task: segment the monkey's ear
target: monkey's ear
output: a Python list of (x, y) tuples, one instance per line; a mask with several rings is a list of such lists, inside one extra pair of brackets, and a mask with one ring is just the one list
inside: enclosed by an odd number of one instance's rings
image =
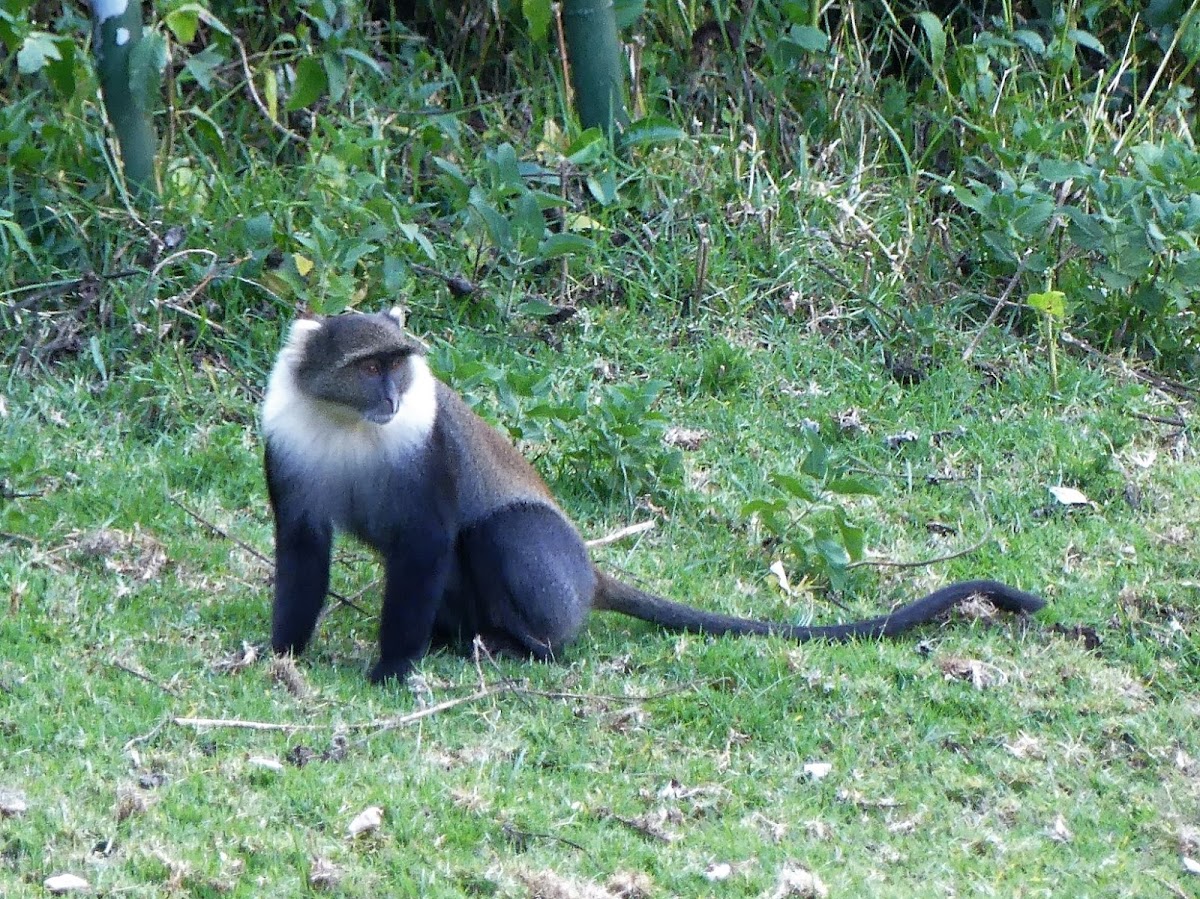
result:
[(384, 314), (395, 322), (399, 327), (403, 328), (405, 325), (406, 314), (404, 308), (400, 306), (395, 306)]
[(285, 347), (294, 350), (299, 350), (305, 346), (312, 335), (321, 330), (323, 322), (321, 318), (297, 318), (292, 323), (285, 340)]

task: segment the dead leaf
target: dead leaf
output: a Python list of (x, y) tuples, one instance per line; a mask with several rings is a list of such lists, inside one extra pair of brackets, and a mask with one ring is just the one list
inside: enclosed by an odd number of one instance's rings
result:
[(28, 809), (28, 805), (24, 796), (18, 793), (0, 790), (0, 817), (13, 817), (25, 813)]
[(144, 813), (148, 807), (146, 795), (131, 784), (126, 784), (118, 789), (113, 811), (113, 817), (118, 824), (134, 816)]
[(907, 430), (896, 434), (888, 435), (884, 438), (885, 445), (890, 449), (897, 450), (906, 443), (912, 443), (918, 441), (918, 436), (913, 430)]
[(348, 835), (353, 839), (373, 832), (381, 826), (384, 812), (383, 808), (378, 806), (371, 806), (359, 813), (350, 823), (348, 827)]
[(959, 603), (955, 607), (955, 613), (961, 617), (971, 621), (981, 621), (986, 622), (998, 619), (1000, 614), (997, 606), (984, 597), (976, 594)]
[(213, 662), (211, 666), (214, 672), (229, 674), (237, 673), (253, 665), (258, 660), (258, 650), (255, 645), (243, 641), (242, 648)]
[(90, 883), (77, 875), (67, 873), (52, 876), (45, 879), (44, 886), (48, 891), (56, 895), (90, 889)]
[(302, 700), (309, 699), (311, 692), (302, 673), (296, 665), (293, 657), (289, 655), (272, 657), (270, 667), (270, 674), (273, 682), (283, 685), (287, 692), (297, 699)]
[(771, 895), (772, 899), (786, 899), (786, 897), (801, 897), (801, 899), (825, 899), (829, 894), (828, 887), (817, 874), (796, 866), (785, 865), (781, 871), (775, 890)]
[(617, 872), (604, 886), (607, 891), (614, 899), (649, 899), (653, 890), (653, 881), (646, 874), (639, 872), (623, 872)]
[(694, 451), (700, 448), (705, 441), (710, 437), (710, 432), (704, 429), (697, 429), (672, 426), (667, 428), (663, 440), (667, 445), (687, 451)]
[(1070, 842), (1073, 838), (1073, 833), (1068, 827), (1062, 815), (1058, 813), (1048, 835), (1055, 842), (1065, 843)]
[(788, 825), (770, 820), (758, 812), (753, 812), (745, 822), (756, 827), (765, 837), (774, 843), (781, 843), (788, 835)]
[(1095, 506), (1087, 496), (1077, 489), (1059, 485), (1061, 486), (1052, 486), (1048, 488), (1051, 493), (1060, 504), (1067, 506)]
[(832, 764), (827, 762), (811, 762), (803, 764), (803, 772), (806, 777), (814, 782), (822, 779), (830, 774), (832, 769)]
[(789, 581), (787, 573), (781, 560), (775, 560), (769, 565), (769, 570), (775, 577), (781, 590), (786, 596), (794, 596), (794, 591)]
[(314, 857), (310, 863), (309, 884), (316, 889), (331, 889), (337, 885), (341, 877), (341, 871), (329, 860), (322, 857)]
[(613, 894), (597, 884), (565, 877), (549, 870), (536, 872), (523, 872), (517, 875), (528, 889), (530, 899), (613, 899)]
[(975, 689), (980, 690), (993, 686), (1002, 685), (1007, 682), (1007, 676), (997, 666), (978, 660), (953, 657), (948, 657), (939, 661), (939, 666), (947, 680), (952, 679), (969, 680)]
[(836, 794), (838, 800), (852, 804), (863, 809), (881, 809), (898, 807), (899, 803), (895, 798), (885, 797), (878, 799), (870, 799), (861, 791), (849, 789), (841, 789)]
[(667, 823), (676, 824), (682, 823), (683, 817), (678, 809), (666, 809), (660, 808), (635, 817), (625, 817), (609, 813), (613, 819), (642, 834), (663, 843), (673, 843), (681, 837), (678, 833), (667, 827)]
[(862, 422), (862, 412), (858, 407), (853, 407), (835, 414), (835, 422), (839, 431), (843, 433), (864, 433), (866, 429)]
[(1046, 758), (1042, 742), (1033, 736), (1021, 734), (1012, 744), (1004, 744), (1006, 749), (1016, 758), (1021, 759), (1033, 758), (1038, 759)]
[(1148, 469), (1153, 467), (1157, 458), (1157, 451), (1153, 448), (1148, 448), (1144, 450), (1133, 450), (1128, 453), (1129, 460), (1136, 466), (1143, 469)]
[(145, 582), (156, 580), (169, 561), (164, 546), (155, 538), (135, 526), (133, 532), (129, 533), (114, 528), (103, 528), (84, 533), (78, 532), (69, 535), (64, 546), (68, 553), (80, 559), (101, 561), (107, 571)]
[(303, 744), (296, 744), (289, 749), (285, 756), (286, 762), (296, 767), (303, 767), (314, 759), (319, 757), (318, 753), (310, 747)]
[(710, 863), (706, 868), (704, 872), (704, 877), (711, 882), (720, 882), (728, 879), (733, 873), (733, 868), (731, 864), (724, 862), (718, 863)]

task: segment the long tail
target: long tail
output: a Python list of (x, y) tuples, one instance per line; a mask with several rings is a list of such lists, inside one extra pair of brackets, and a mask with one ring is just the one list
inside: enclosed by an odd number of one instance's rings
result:
[(594, 605), (597, 609), (613, 611), (656, 624), (669, 630), (695, 632), (717, 635), (736, 634), (780, 635), (801, 642), (812, 640), (843, 641), (859, 637), (890, 637), (931, 620), (969, 597), (977, 595), (987, 598), (1003, 610), (1014, 613), (1033, 613), (1044, 607), (1046, 601), (1035, 595), (992, 580), (966, 581), (945, 586), (917, 601), (899, 608), (886, 615), (839, 625), (805, 627), (742, 618), (709, 612), (647, 593), (597, 570), (598, 582)]

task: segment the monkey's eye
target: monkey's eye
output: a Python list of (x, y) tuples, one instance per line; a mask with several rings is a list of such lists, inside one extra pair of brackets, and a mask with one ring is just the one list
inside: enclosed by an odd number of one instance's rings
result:
[(406, 361), (406, 357), (402, 356), (396, 356), (388, 361), (388, 368), (389, 372), (397, 372), (403, 367)]
[(361, 373), (369, 377), (377, 377), (381, 372), (380, 363), (376, 360), (366, 360), (360, 363), (359, 368)]

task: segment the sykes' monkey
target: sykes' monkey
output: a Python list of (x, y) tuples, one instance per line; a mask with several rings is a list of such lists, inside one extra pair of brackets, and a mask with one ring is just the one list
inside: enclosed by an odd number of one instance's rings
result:
[(399, 311), (379, 314), (348, 314), (295, 321), (271, 373), (262, 411), (266, 477), (275, 518), (276, 566), (272, 645), (278, 653), (300, 653), (310, 640), (328, 589), (332, 540), (335, 529), (347, 531), (378, 551), (387, 573), (379, 630), (380, 657), (370, 674), (372, 681), (405, 676), (432, 644), (467, 648), (477, 634), (491, 650), (547, 660), (576, 635), (591, 609), (617, 611), (670, 629), (718, 634), (778, 634), (799, 641), (891, 636), (932, 618), (969, 596), (981, 594), (1009, 612), (1034, 612), (1045, 604), (1036, 596), (987, 579), (954, 584), (883, 616), (852, 623), (821, 627), (799, 627), (710, 613), (646, 593), (599, 571), (590, 560), (583, 541), (536, 472), (505, 437), (475, 414), (452, 389), (432, 376), (420, 345), (405, 335)]

